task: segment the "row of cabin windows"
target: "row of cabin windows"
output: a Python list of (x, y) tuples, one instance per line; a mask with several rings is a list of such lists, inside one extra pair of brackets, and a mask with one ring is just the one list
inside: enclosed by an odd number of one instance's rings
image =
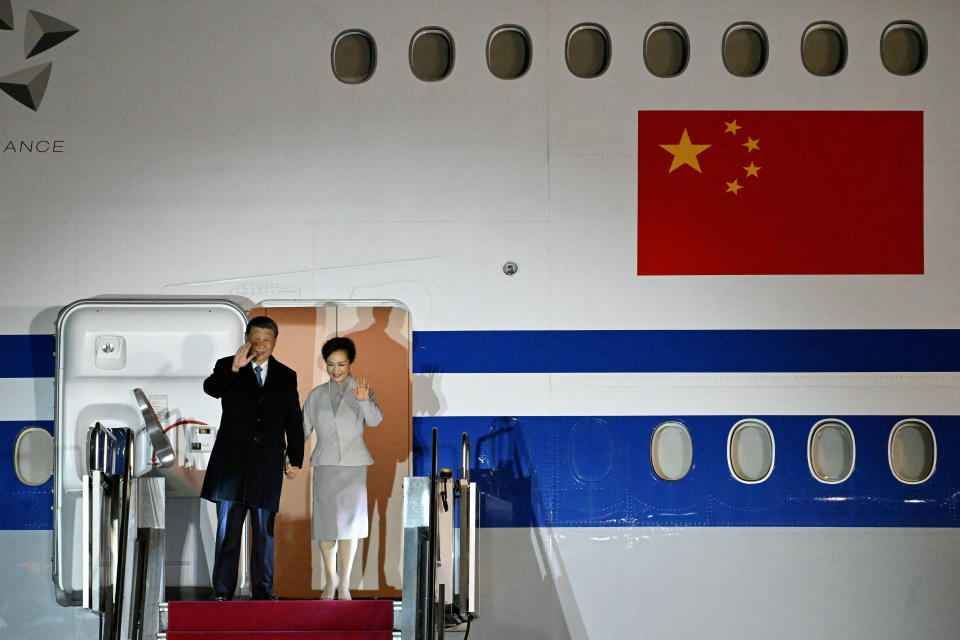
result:
[[(828, 419), (816, 423), (809, 433), (807, 449), (808, 467), (814, 478), (823, 483), (836, 484), (846, 481), (853, 472), (856, 460), (855, 440), (851, 428), (842, 420)], [(928, 480), (934, 473), (937, 458), (936, 439), (930, 426), (921, 420), (909, 419), (897, 423), (891, 431), (888, 443), (888, 458), (892, 473), (901, 482), (908, 484), (919, 484)], [(739, 422), (729, 432), (727, 446), (727, 460), (732, 476), (741, 482), (752, 484), (765, 481), (773, 472), (775, 460), (775, 441), (770, 427), (760, 420), (747, 419)], [(651, 460), (654, 471), (661, 479), (671, 481), (681, 480), (691, 470), (693, 449), (689, 432), (683, 423), (673, 421), (660, 424), (654, 431), (651, 441)]]
[[(822, 483), (835, 484), (848, 480), (854, 469), (856, 460), (855, 440), (851, 428), (842, 420), (826, 419), (816, 423), (809, 433), (807, 449), (808, 466), (813, 477)], [(937, 458), (936, 439), (930, 426), (921, 420), (908, 419), (897, 423), (891, 431), (888, 443), (889, 464), (893, 474), (900, 481), (907, 484), (922, 484), (934, 474)], [(762, 482), (772, 475), (775, 458), (775, 445), (772, 431), (764, 422), (754, 419), (744, 419), (735, 424), (728, 435), (727, 460), (732, 475), (739, 481), (752, 484)], [(662, 480), (677, 481), (685, 477), (691, 469), (693, 450), (690, 434), (685, 425), (676, 421), (668, 421), (657, 426), (651, 438), (650, 455), (654, 471)], [(53, 438), (43, 427), (27, 427), (17, 436), (14, 448), (14, 466), (18, 480), (34, 487), (44, 484), (53, 472)], [(597, 456), (591, 455), (582, 459), (571, 454), (571, 468), (577, 477), (585, 481), (596, 481), (605, 477), (610, 470), (606, 465), (596, 466)], [(603, 428), (595, 421), (586, 421), (575, 426), (571, 433), (571, 452), (584, 449), (578, 444), (603, 442)], [(585, 448), (596, 452), (595, 446)]]
[[(801, 36), (801, 62), (810, 73), (820, 77), (838, 74), (846, 64), (848, 47), (846, 34), (841, 26), (833, 22), (819, 21), (808, 26)], [(643, 50), (645, 65), (652, 75), (663, 78), (677, 77), (688, 65), (690, 54), (690, 40), (684, 28), (678, 24), (665, 22), (653, 25), (644, 35)], [(766, 65), (768, 57), (768, 38), (762, 26), (749, 22), (740, 22), (729, 26), (723, 34), (721, 53), (724, 66), (733, 76), (750, 77), (759, 74)], [(594, 78), (603, 74), (610, 65), (612, 48), (610, 35), (602, 25), (584, 22), (572, 28), (566, 37), (565, 58), (569, 71), (579, 78)], [(923, 68), (927, 55), (927, 39), (924, 31), (916, 22), (896, 21), (881, 31), (880, 58), (885, 69), (896, 75), (911, 75)], [(414, 76), (423, 81), (438, 81), (448, 77), (454, 68), (455, 49), (453, 35), (439, 27), (426, 27), (414, 33), (409, 46), (409, 65)], [(518, 25), (503, 25), (493, 30), (487, 38), (486, 61), (491, 74), (500, 79), (514, 79), (523, 76), (532, 64), (532, 48), (530, 34)], [(331, 64), (335, 77), (348, 84), (363, 83), (372, 76), (376, 67), (377, 53), (374, 38), (366, 31), (355, 29), (341, 32), (334, 40), (331, 53)]]

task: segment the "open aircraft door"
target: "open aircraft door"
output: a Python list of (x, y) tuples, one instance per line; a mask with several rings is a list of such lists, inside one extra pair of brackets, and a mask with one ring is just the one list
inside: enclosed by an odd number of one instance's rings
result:
[[(222, 412), (217, 400), (204, 394), (202, 385), (216, 359), (234, 351), (242, 342), (248, 315), (237, 305), (224, 299), (143, 299), (97, 298), (78, 301), (62, 310), (57, 320), (53, 575), (58, 602), (68, 606), (82, 605), (110, 617), (109, 602), (119, 602), (117, 568), (130, 572), (137, 569), (123, 560), (121, 536), (137, 544), (128, 522), (158, 530), (162, 554), (151, 571), (160, 573), (156, 584), (168, 592), (156, 594), (159, 598), (202, 596), (208, 589), (214, 550), (216, 516), (213, 504), (199, 498), (203, 475)], [(124, 489), (131, 501), (110, 497), (112, 483)], [(249, 590), (248, 568), (241, 564), (240, 591)], [(117, 511), (108, 517), (105, 499), (113, 500)], [(141, 499), (129, 487), (139, 483)]]

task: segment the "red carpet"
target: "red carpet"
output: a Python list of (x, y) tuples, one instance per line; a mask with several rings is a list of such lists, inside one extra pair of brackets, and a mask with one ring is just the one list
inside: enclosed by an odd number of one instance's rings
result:
[(290, 640), (294, 638), (308, 640), (391, 640), (393, 627), (393, 600), (326, 601), (316, 600), (289, 600), (291, 601), (169, 602), (167, 640), (182, 640), (202, 638), (216, 640), (251, 638), (259, 640)]

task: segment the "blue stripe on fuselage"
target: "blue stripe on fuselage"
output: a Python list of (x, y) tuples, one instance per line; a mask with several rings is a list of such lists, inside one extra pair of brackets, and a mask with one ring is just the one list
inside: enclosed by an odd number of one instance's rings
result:
[[(890, 431), (901, 418), (888, 416), (709, 416), (479, 417), (414, 417), (414, 475), (429, 475), (431, 428), (438, 427), (440, 466), (459, 471), (461, 433), (468, 433), (473, 446), (472, 478), (485, 495), (480, 514), (482, 526), (513, 527), (539, 526), (570, 527), (661, 526), (801, 526), (960, 527), (956, 490), (960, 483), (960, 416), (910, 416), (927, 421), (935, 433), (939, 457), (934, 475), (922, 485), (905, 485), (894, 477), (889, 466), (887, 448)], [(811, 475), (807, 458), (807, 440), (813, 424), (826, 417), (840, 418), (850, 426), (855, 436), (856, 466), (848, 480), (839, 484), (822, 484)], [(776, 460), (771, 476), (760, 484), (744, 484), (733, 478), (726, 459), (727, 434), (736, 422), (746, 417), (762, 420), (773, 430)], [(692, 469), (679, 481), (663, 481), (652, 471), (650, 445), (653, 429), (666, 420), (680, 420), (689, 430), (692, 443)]]
[[(454, 466), (459, 459), (459, 433), (466, 431), (478, 446), (475, 476), (487, 494), (484, 526), (618, 526), (623, 525), (764, 526), (960, 526), (953, 490), (960, 485), (960, 473), (953, 455), (960, 447), (960, 417), (930, 417), (940, 450), (937, 471), (929, 482), (916, 486), (903, 485), (890, 474), (886, 450), (889, 431), (900, 418), (883, 416), (842, 416), (855, 431), (858, 465), (848, 482), (828, 486), (813, 480), (806, 463), (806, 437), (818, 416), (752, 416), (767, 420), (776, 440), (776, 466), (770, 479), (759, 485), (745, 485), (731, 478), (726, 461), (726, 436), (737, 416), (600, 417), (613, 438), (610, 443), (577, 443), (575, 461), (569, 431), (585, 417), (502, 417), (414, 418), (414, 473), (426, 474), (425, 448), (431, 426), (439, 426), (444, 466)], [(709, 372), (956, 371), (960, 362), (960, 330), (886, 330), (772, 331), (574, 331), (414, 332), (413, 368), (417, 373), (470, 372)], [(16, 479), (12, 469), (13, 439), (26, 422), (0, 422), (0, 529), (51, 528), (49, 485), (27, 488)], [(693, 469), (682, 481), (664, 482), (654, 475), (648, 458), (651, 429), (668, 418), (684, 421), (693, 439)], [(0, 336), (0, 360), (6, 364), (0, 377), (50, 377), (54, 375), (54, 338), (48, 335)], [(520, 446), (504, 441), (498, 431), (521, 441)], [(579, 477), (571, 470), (577, 465), (588, 472)], [(52, 430), (50, 421), (31, 422)], [(483, 446), (495, 448), (485, 455)]]
[(0, 363), (4, 363), (0, 370), (0, 378), (41, 378), (54, 376), (55, 362), (54, 352), (55, 348), (55, 339), (53, 335), (0, 335)]
[(40, 486), (25, 485), (18, 479), (14, 470), (13, 456), (16, 437), (26, 426), (40, 426), (53, 434), (53, 421), (0, 421), (0, 530), (19, 530), (52, 529), (52, 478)]
[[(960, 371), (960, 330), (608, 330), (540, 331), (414, 331), (413, 336), (413, 372), (423, 373), (684, 372), (821, 372)], [(53, 377), (55, 337), (48, 335), (0, 335), (0, 361), (4, 362), (0, 377)]]
[(418, 331), (413, 334), (413, 373), (709, 372), (926, 372), (957, 371), (960, 367), (960, 330), (576, 330), (572, 331)]

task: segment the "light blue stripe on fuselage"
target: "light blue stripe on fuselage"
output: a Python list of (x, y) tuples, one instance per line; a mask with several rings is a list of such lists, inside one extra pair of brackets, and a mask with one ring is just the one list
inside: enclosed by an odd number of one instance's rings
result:
[(26, 421), (39, 420), (48, 421), (53, 419), (54, 407), (54, 378), (0, 378), (0, 421)]

